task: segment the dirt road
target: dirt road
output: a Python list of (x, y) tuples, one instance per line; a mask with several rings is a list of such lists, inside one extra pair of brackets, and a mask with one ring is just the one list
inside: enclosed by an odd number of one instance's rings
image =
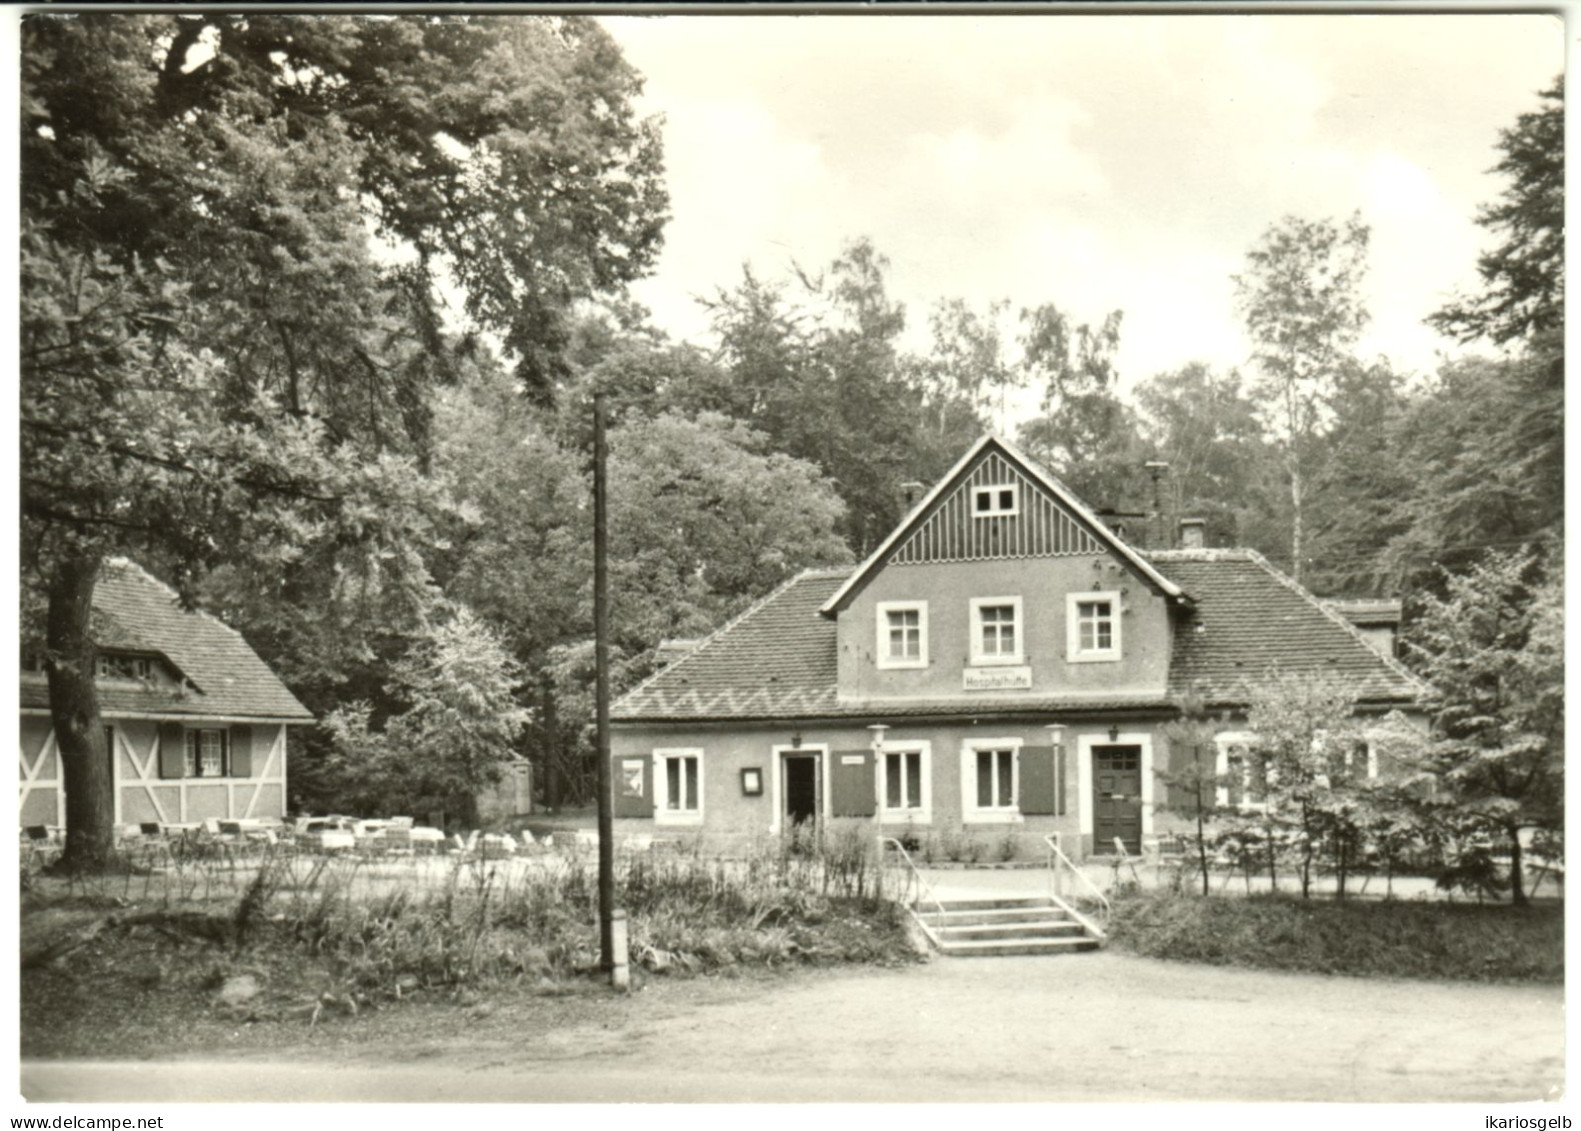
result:
[(585, 1022), (547, 1032), (521, 1032), (499, 1023), (432, 1043), (360, 1048), (330, 1064), (283, 1058), (236, 1073), (234, 1062), (30, 1062), (22, 1066), (23, 1093), (31, 1100), (305, 1099), (551, 1102), (600, 1098), (610, 1101), (1087, 1100), (1520, 1101), (1555, 1097), (1563, 1084), (1561, 988), (1459, 986), (1265, 973), (1158, 962), (1105, 952), (1057, 958), (945, 959), (915, 970), (820, 973), (778, 981), (656, 982), (613, 1010), (591, 1010)]

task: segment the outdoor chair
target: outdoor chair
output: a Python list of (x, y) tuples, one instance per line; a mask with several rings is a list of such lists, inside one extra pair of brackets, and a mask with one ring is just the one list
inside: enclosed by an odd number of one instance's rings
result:
[(1115, 886), (1119, 887), (1119, 873), (1122, 866), (1126, 867), (1130, 872), (1133, 881), (1139, 889), (1142, 883), (1135, 863), (1140, 860), (1145, 861), (1145, 857), (1131, 855), (1120, 837), (1116, 836), (1113, 841), (1116, 858), (1114, 862)]
[(44, 867), (60, 855), (61, 846), (53, 837), (47, 825), (26, 826), (24, 830), (25, 839), (24, 844), (26, 857), (29, 863)]

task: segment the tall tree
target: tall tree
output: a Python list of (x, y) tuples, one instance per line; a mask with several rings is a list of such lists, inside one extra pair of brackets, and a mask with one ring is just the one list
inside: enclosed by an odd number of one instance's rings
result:
[(1141, 439), (1134, 411), (1118, 396), (1114, 356), (1118, 348), (1122, 312), (1112, 310), (1100, 324), (1075, 323), (1051, 302), (1020, 311), (1021, 331), (1019, 338), (1024, 383), (1043, 389), (1039, 416), (1022, 424), (1019, 436), (1030, 452), (1061, 476), (1081, 496), (1102, 504), (1115, 505), (1139, 500), (1147, 486), (1142, 467), (1148, 455)]
[(1505, 842), (1511, 855), (1511, 884), (1515, 903), (1525, 903), (1522, 834), (1533, 829), (1556, 831), (1562, 828), (1564, 788), (1564, 687), (1562, 562), (1547, 564), (1530, 550), (1487, 554), (1471, 570), (1447, 578), (1445, 596), (1427, 595), (1424, 612), (1408, 641), (1409, 653), (1433, 688), (1428, 707), (1435, 728), (1426, 766), (1442, 787), (1436, 798)]
[[(1476, 422), (1478, 434), (1465, 437), (1464, 457), (1449, 461), (1455, 478), (1471, 483), (1483, 478), (1511, 486), (1519, 496), (1519, 535), (1554, 540), (1562, 533), (1564, 490), (1564, 112), (1562, 76), (1540, 94), (1541, 108), (1518, 116), (1515, 126), (1501, 131), (1498, 144), (1502, 157), (1493, 169), (1509, 178), (1500, 200), (1480, 209), (1477, 222), (1501, 236), (1501, 242), (1478, 259), (1485, 290), (1480, 296), (1458, 298), (1428, 319), (1432, 325), (1464, 342), (1486, 340), (1505, 349), (1510, 356), (1485, 374), (1498, 384), (1479, 386), (1485, 408), (1467, 409), (1460, 420)], [(1465, 371), (1443, 374), (1446, 384), (1466, 379)]]
[(1330, 402), (1331, 416), (1321, 449), (1312, 453), (1310, 503), (1307, 524), (1308, 587), (1317, 593), (1390, 596), (1400, 592), (1401, 578), (1381, 550), (1402, 534), (1412, 522), (1400, 504), (1414, 495), (1427, 470), (1412, 464), (1400, 442), (1402, 426), (1411, 404), (1403, 381), (1384, 359), (1368, 366), (1352, 360), (1339, 365)]
[(1565, 146), (1564, 83), (1562, 74), (1540, 93), (1541, 108), (1519, 115), (1514, 126), (1501, 130), (1497, 147), (1503, 155), (1492, 169), (1510, 179), (1499, 201), (1481, 207), (1476, 222), (1504, 236), (1501, 244), (1479, 257), (1478, 268), (1486, 289), (1480, 296), (1458, 298), (1428, 319), (1436, 328), (1465, 342), (1485, 338), (1498, 345), (1537, 340), (1557, 334), (1564, 325), (1564, 226)]
[(841, 529), (854, 552), (865, 553), (893, 527), (902, 509), (900, 485), (907, 480), (930, 481), (948, 467), (961, 449), (959, 396), (927, 381), (928, 369), (901, 354), (896, 343), (904, 325), (904, 309), (887, 295), (887, 261), (867, 239), (851, 240), (826, 270), (815, 273), (797, 270), (790, 281), (763, 281), (748, 267), (736, 288), (718, 291), (708, 304), (719, 343), (718, 360), (730, 376), (729, 394), (708, 407), (739, 419), (765, 434), (774, 448), (814, 464), (837, 485), (846, 507)]
[(1253, 360), (1259, 377), (1252, 391), (1265, 404), (1264, 419), (1282, 450), (1291, 503), (1291, 571), (1298, 581), (1303, 573), (1307, 478), (1314, 444), (1327, 425), (1334, 382), (1368, 319), (1359, 290), (1365, 271), (1370, 232), (1357, 213), (1343, 223), (1288, 216), (1268, 228), (1248, 253), (1245, 273), (1234, 277), (1236, 301), (1254, 349)]
[(1256, 403), (1247, 395), (1239, 370), (1217, 372), (1204, 363), (1193, 362), (1173, 371), (1158, 374), (1138, 385), (1134, 394), (1146, 447), (1169, 464), (1167, 483), (1170, 496), (1167, 510), (1181, 516), (1206, 519), (1208, 543), (1252, 547), (1281, 562), (1287, 551), (1284, 502), (1279, 491), (1268, 487), (1269, 480), (1278, 473), (1275, 454), (1266, 442)]
[[(321, 595), (341, 584), (334, 571), (302, 569), (302, 544), (318, 547), (314, 562), (353, 560), (367, 588), (425, 590), (421, 518), (435, 502), (419, 474), (431, 455), (428, 390), (453, 376), (460, 353), (441, 328), (441, 284), (459, 280), (471, 319), (502, 334), (525, 388), (543, 389), (559, 364), (564, 308), (576, 296), (617, 287), (652, 262), (664, 208), (657, 134), (630, 109), (639, 81), (603, 32), (587, 21), (435, 17), (34, 14), (24, 21), (22, 123), (24, 560), (45, 597), (52, 710), (66, 770), (69, 867), (97, 866), (110, 852), (112, 807), (97, 710), (88, 612), (99, 562), (110, 552), (133, 552), (185, 584), (222, 560)], [(394, 267), (370, 254), (370, 230), (416, 254)]]

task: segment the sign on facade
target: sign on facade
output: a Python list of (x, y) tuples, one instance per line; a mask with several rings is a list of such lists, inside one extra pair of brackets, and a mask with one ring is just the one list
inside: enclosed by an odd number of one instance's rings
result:
[(963, 670), (963, 689), (970, 691), (982, 690), (987, 691), (1030, 689), (1032, 685), (1031, 670), (1029, 665), (987, 668), (967, 668)]

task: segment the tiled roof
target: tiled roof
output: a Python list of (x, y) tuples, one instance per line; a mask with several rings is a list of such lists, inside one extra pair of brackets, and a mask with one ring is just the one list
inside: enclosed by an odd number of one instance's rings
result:
[(1212, 703), (1244, 703), (1249, 685), (1273, 671), (1321, 673), (1342, 679), (1360, 699), (1370, 701), (1409, 701), (1421, 695), (1426, 687), (1398, 662), (1378, 655), (1349, 621), (1317, 600), (1255, 552), (1247, 550), (1184, 550), (1152, 553), (1152, 560), (1196, 598), (1195, 612), (1178, 623), (1171, 665), (1171, 689), (1181, 694), (1194, 687)]
[(695, 649), (621, 698), (612, 711), (615, 718), (770, 718), (825, 716), (836, 711), (837, 646), (835, 621), (821, 615), (819, 609), (849, 576), (850, 570), (807, 571), (789, 581), (702, 642)]
[[(126, 559), (112, 559), (103, 567), (93, 595), (93, 632), (100, 647), (162, 654), (195, 688), (182, 689), (132, 681), (99, 680), (100, 709), (106, 715), (139, 714), (299, 720), (310, 723), (312, 716), (238, 633), (210, 615), (181, 609), (174, 591)], [(21, 700), (23, 709), (48, 707), (47, 687), (42, 676), (23, 675)]]
[[(851, 573), (825, 570), (799, 575), (619, 700), (612, 713), (616, 720), (755, 720), (946, 715), (978, 712), (1072, 711), (1166, 706), (1169, 696), (1124, 694), (991, 700), (947, 698), (903, 704), (838, 702), (836, 624), (818, 612)], [(1194, 687), (1215, 704), (1244, 703), (1250, 683), (1273, 670), (1323, 672), (1345, 680), (1363, 700), (1403, 702), (1417, 697), (1423, 688), (1402, 666), (1375, 653), (1356, 630), (1251, 551), (1170, 551), (1151, 555), (1156, 567), (1196, 600), (1195, 612), (1179, 621), (1168, 692), (1176, 695)]]

